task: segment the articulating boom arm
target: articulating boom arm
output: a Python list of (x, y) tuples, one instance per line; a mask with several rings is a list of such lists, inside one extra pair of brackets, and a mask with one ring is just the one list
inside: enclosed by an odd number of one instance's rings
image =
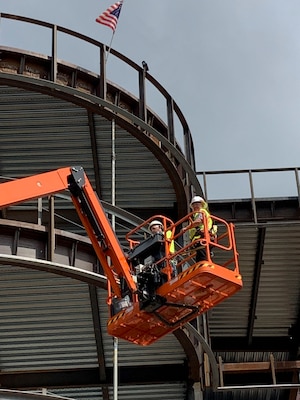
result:
[[(159, 215), (148, 219), (127, 234), (126, 238), (130, 245), (130, 251), (125, 254), (99, 200), (82, 168), (76, 165), (0, 184), (0, 209), (25, 201), (54, 194), (68, 189), (79, 217), (92, 243), (93, 247), (110, 284), (109, 289), (109, 303), (111, 315), (107, 323), (107, 330), (110, 335), (141, 345), (148, 345), (185, 324), (228, 298), (242, 288), (242, 278), (239, 272), (238, 257), (234, 235), (234, 226), (215, 216), (210, 216), (219, 228), (219, 234), (213, 237), (209, 229), (207, 217), (203, 215), (203, 231), (196, 240), (190, 240), (190, 230), (195, 225), (191, 213), (175, 223), (165, 216)], [(160, 232), (150, 233), (145, 239), (145, 232), (151, 220), (158, 218), (163, 228)], [(140, 242), (136, 239), (140, 237), (144, 239)], [(196, 259), (200, 253), (201, 258)]]
[(114, 294), (118, 297), (122, 297), (119, 281), (120, 278), (124, 278), (128, 286), (129, 290), (134, 294), (137, 290), (136, 285), (130, 273), (130, 268), (125, 255), (108, 219), (103, 208), (88, 179), (82, 167), (68, 167), (0, 184), (0, 209), (25, 201), (61, 192), (67, 189), (71, 192), (71, 197), (77, 212), (84, 227), (91, 241), (95, 251), (107, 277), (111, 284)]

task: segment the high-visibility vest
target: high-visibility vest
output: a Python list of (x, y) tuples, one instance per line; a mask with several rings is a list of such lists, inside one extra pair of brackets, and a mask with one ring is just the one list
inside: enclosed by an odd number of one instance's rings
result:
[[(169, 251), (171, 254), (175, 253), (175, 247), (174, 240), (171, 240), (170, 243)], [(172, 236), (172, 232), (170, 230), (166, 232), (166, 237), (169, 241), (170, 240)]]
[[(189, 236), (191, 241), (194, 241), (202, 237), (203, 237), (204, 227), (204, 223), (201, 221), (199, 221), (199, 225), (190, 229), (189, 232)], [(206, 216), (207, 220), (207, 226), (209, 231), (212, 229), (213, 223), (212, 219), (208, 210), (203, 208), (201, 208), (199, 212), (194, 213), (192, 217), (193, 221), (196, 221), (198, 218), (202, 220), (202, 216), (203, 214)]]

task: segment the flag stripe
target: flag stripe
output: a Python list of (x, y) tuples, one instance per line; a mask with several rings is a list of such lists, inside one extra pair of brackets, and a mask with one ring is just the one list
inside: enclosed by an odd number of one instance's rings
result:
[(122, 5), (122, 1), (117, 2), (111, 6), (99, 16), (96, 18), (96, 22), (100, 23), (109, 27), (114, 31), (115, 31), (118, 20), (120, 13)]

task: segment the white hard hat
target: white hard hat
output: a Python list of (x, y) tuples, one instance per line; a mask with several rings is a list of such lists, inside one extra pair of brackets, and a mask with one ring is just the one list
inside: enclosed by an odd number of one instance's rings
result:
[(190, 207), (193, 207), (191, 206), (195, 203), (205, 203), (205, 200), (200, 196), (194, 196), (191, 201), (190, 203)]
[(150, 231), (152, 227), (156, 225), (158, 225), (162, 227), (163, 225), (161, 221), (157, 220), (152, 220), (154, 221), (151, 221), (149, 225), (149, 227)]

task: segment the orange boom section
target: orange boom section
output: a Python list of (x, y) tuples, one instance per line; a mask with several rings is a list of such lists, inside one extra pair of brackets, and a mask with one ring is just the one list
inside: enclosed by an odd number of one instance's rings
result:
[(119, 281), (122, 278), (133, 293), (137, 290), (136, 285), (132, 278), (130, 271), (130, 267), (127, 262), (126, 257), (109, 221), (102, 206), (87, 177), (82, 166), (75, 166), (73, 167), (67, 167), (31, 176), (0, 184), (0, 209), (6, 207), (25, 201), (61, 192), (67, 189), (70, 191), (72, 200), (83, 225), (92, 243), (93, 247), (114, 292), (115, 296), (122, 297)]

